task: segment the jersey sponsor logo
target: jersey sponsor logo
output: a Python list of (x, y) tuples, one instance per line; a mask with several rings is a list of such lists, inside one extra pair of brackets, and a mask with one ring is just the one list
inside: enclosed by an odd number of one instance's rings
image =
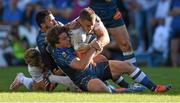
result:
[(116, 20), (120, 19), (122, 15), (120, 11), (118, 9), (113, 17), (114, 20)]
[(67, 56), (66, 52), (63, 52), (62, 55), (64, 59), (67, 59), (68, 55)]

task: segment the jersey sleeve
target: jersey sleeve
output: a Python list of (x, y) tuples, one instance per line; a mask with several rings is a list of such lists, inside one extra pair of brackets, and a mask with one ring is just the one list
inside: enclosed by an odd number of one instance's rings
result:
[(55, 59), (56, 57), (56, 61), (57, 63), (65, 66), (70, 65), (70, 64), (75, 57), (76, 59), (75, 52), (71, 49), (63, 49), (65, 50), (60, 49), (56, 49), (55, 51), (56, 53), (55, 57), (56, 55)]

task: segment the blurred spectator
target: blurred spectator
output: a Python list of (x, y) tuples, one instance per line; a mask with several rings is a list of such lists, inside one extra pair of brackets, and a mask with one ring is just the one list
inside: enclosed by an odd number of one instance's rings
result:
[(5, 60), (3, 56), (3, 51), (1, 47), (0, 49), (0, 67), (7, 67), (8, 65)]
[(13, 65), (12, 60), (13, 62), (13, 53), (12, 48), (10, 44), (10, 38), (8, 38), (9, 36), (9, 35), (5, 37), (2, 45), (2, 50), (4, 59), (5, 59), (8, 66), (12, 66)]
[(32, 25), (33, 24), (32, 21), (33, 23), (32, 19), (33, 21), (33, 16), (34, 10), (33, 12), (34, 7), (33, 9), (33, 4), (29, 3), (30, 4), (27, 4), (25, 9), (23, 13), (22, 14), (22, 19), (21, 24), (26, 24), (23, 22), (27, 22)]
[(154, 17), (155, 9), (157, 4), (157, 0), (129, 0), (129, 6), (130, 4), (129, 9), (131, 10), (132, 14), (131, 13), (131, 18), (134, 18), (135, 28), (136, 32), (137, 30), (138, 41), (138, 43), (139, 41), (138, 46), (135, 53), (138, 54), (140, 54), (144, 52), (144, 50), (146, 50), (150, 44), (152, 40), (152, 34), (153, 32), (152, 27), (152, 23), (151, 25), (152, 20)]
[(31, 0), (18, 0), (17, 7), (22, 13), (25, 9), (27, 5), (27, 4), (31, 2)]
[(174, 17), (173, 18), (171, 26), (172, 27), (171, 34), (172, 32), (171, 37), (171, 59), (173, 67), (174, 67), (178, 66), (179, 60), (178, 61), (179, 56), (180, 40), (180, 0), (172, 0), (172, 4), (171, 6), (172, 8), (170, 12), (170, 15)]
[(7, 33), (9, 29), (9, 27), (7, 26), (1, 25), (0, 28), (0, 67), (4, 67), (8, 66), (8, 64), (5, 59), (4, 57), (4, 53), (7, 51), (7, 47), (6, 44), (9, 43), (7, 36), (8, 36)]
[(169, 39), (169, 29), (167, 29), (167, 26), (165, 24), (165, 19), (162, 18), (157, 21), (159, 21), (158, 24), (157, 29), (156, 27), (155, 32), (153, 38), (152, 44), (148, 52), (149, 54), (150, 57), (151, 55), (151, 61), (149, 62), (152, 62), (148, 65), (153, 66), (157, 66), (158, 64), (165, 63), (167, 61), (168, 57), (169, 48), (168, 47), (169, 41), (168, 43)]
[(18, 25), (20, 22), (22, 14), (20, 10), (17, 8), (17, 4), (18, 0), (10, 0), (9, 3), (9, 5), (4, 8), (3, 15), (3, 20), (5, 24), (12, 25)]
[(11, 27), (11, 30), (9, 34), (11, 44), (13, 53), (12, 65), (20, 65), (24, 64), (24, 54), (25, 50), (29, 48), (29, 43), (28, 45), (27, 40), (24, 36), (24, 38), (20, 38), (18, 28), (18, 26), (14, 25)]
[(152, 24), (156, 26), (158, 23), (160, 19), (166, 19), (168, 16), (170, 8), (171, 0), (160, 0), (158, 3), (157, 8), (155, 14), (155, 16), (152, 22), (154, 23)]
[[(39, 1), (44, 9), (48, 9), (52, 7), (53, 5), (53, 4), (52, 0), (39, 0)], [(61, 1), (62, 0), (60, 0), (60, 1)]]
[(0, 0), (0, 25), (4, 24), (3, 23), (3, 17), (2, 19), (3, 15), (3, 11), (4, 9), (3, 4), (3, 0)]
[(27, 21), (24, 25), (20, 25), (19, 28), (19, 34), (21, 38), (25, 38), (23, 37), (27, 38), (27, 41), (30, 47), (35, 47), (37, 34), (38, 34), (37, 31), (37, 30), (34, 26), (30, 25)]
[(3, 6), (7, 6), (10, 0), (3, 0)]
[(74, 20), (77, 16), (78, 17), (81, 10), (89, 5), (90, 1), (91, 0), (73, 0), (73, 5), (72, 3), (73, 7), (72, 12), (70, 18), (70, 20)]
[(55, 11), (55, 17), (56, 19), (64, 24), (68, 23), (70, 20), (69, 19), (72, 12), (72, 0), (53, 0), (53, 4), (55, 8), (54, 13)]
[[(34, 24), (34, 18), (35, 12), (37, 12), (35, 7), (34, 9), (35, 5), (36, 7), (37, 5), (30, 3), (28, 4), (27, 5), (24, 12), (23, 13), (23, 20), (21, 21), (21, 25), (19, 27), (19, 31), (20, 37), (26, 37), (28, 41), (27, 41), (31, 47), (35, 46), (36, 41), (37, 33), (38, 30), (36, 28)], [(39, 8), (37, 8), (37, 10), (41, 9), (41, 7)]]

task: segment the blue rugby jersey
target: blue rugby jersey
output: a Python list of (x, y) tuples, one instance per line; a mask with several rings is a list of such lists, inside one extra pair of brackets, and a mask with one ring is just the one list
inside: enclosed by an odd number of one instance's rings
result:
[(51, 54), (58, 66), (60, 66), (63, 72), (71, 78), (71, 80), (73, 80), (75, 84), (78, 84), (83, 78), (87, 76), (87, 74), (95, 74), (93, 70), (93, 65), (91, 64), (84, 70), (80, 70), (71, 68), (69, 65), (76, 56), (75, 52), (73, 48), (54, 48), (49, 45), (48, 46), (48, 50), (49, 50)]
[(39, 32), (39, 33), (36, 39), (36, 41), (38, 48), (40, 51), (41, 52), (43, 52), (44, 51), (46, 46), (45, 39), (45, 33), (40, 31)]
[(45, 38), (46, 34), (43, 32), (39, 31), (39, 33), (36, 39), (36, 42), (39, 50), (41, 54), (42, 60), (45, 65), (45, 67), (48, 67), (46, 68), (52, 71), (55, 69), (58, 69), (58, 67), (56, 63), (54, 61), (51, 55), (51, 54), (48, 53), (46, 49), (47, 43), (45, 42)]

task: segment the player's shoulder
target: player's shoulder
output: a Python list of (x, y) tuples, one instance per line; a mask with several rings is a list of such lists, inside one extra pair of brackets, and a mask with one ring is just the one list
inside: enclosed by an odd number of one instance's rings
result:
[(97, 29), (102, 29), (100, 28), (104, 27), (104, 25), (99, 16), (96, 15), (96, 21), (94, 29), (96, 30)]

